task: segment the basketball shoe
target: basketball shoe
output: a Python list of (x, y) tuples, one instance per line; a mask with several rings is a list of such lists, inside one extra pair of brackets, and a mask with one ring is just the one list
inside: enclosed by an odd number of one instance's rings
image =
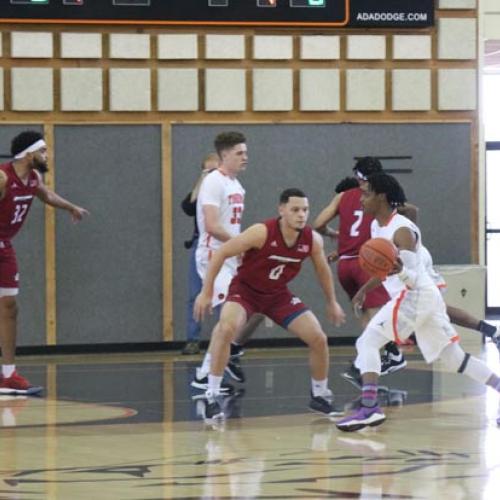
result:
[(339, 430), (346, 432), (351, 432), (360, 430), (368, 426), (373, 427), (382, 424), (386, 418), (384, 414), (378, 405), (371, 407), (362, 406), (354, 413), (336, 422), (336, 425)]
[(246, 379), (245, 375), (239, 362), (238, 358), (233, 358), (229, 360), (229, 361), (225, 369), (226, 373), (234, 380), (240, 383), (244, 383)]
[(1, 377), (0, 382), (0, 394), (21, 395), (34, 395), (39, 393), (44, 389), (40, 386), (34, 386), (25, 378), (19, 375), (15, 370), (10, 377)]
[(311, 399), (309, 403), (309, 408), (311, 411), (332, 417), (345, 415), (343, 409), (335, 405), (333, 399), (333, 394), (329, 389), (326, 393), (321, 396), (314, 396), (311, 392)]
[(205, 405), (202, 414), (205, 421), (210, 423), (216, 420), (224, 420), (225, 416), (223, 409), (223, 396), (219, 394), (220, 395), (215, 395), (211, 390), (207, 390), (205, 394)]
[(347, 371), (341, 373), (341, 376), (346, 380), (355, 386), (356, 388), (361, 389), (362, 387), (362, 379), (360, 371), (352, 362)]
[(381, 375), (387, 375), (393, 373), (402, 369), (408, 365), (404, 357), (402, 351), (397, 354), (389, 351), (385, 351), (381, 358)]
[[(196, 372), (195, 376), (190, 385), (194, 388), (205, 391), (209, 390), (208, 389), (208, 375), (202, 376), (200, 368), (196, 368)], [(222, 382), (220, 389), (221, 393), (226, 395), (234, 392), (234, 388), (230, 383)]]
[(231, 343), (230, 350), (230, 358), (233, 359), (243, 356), (244, 352), (243, 346), (238, 344), (235, 344)]

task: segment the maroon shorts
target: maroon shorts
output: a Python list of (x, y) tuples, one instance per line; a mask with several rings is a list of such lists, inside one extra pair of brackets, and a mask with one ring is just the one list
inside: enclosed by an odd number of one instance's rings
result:
[(233, 279), (229, 288), (226, 302), (235, 302), (241, 305), (247, 311), (247, 318), (256, 313), (260, 313), (265, 315), (277, 324), (286, 329), (291, 322), (301, 314), (309, 310), (307, 306), (297, 297), (292, 294), (286, 287), (277, 292), (267, 294), (262, 293), (235, 279)]
[(0, 288), (19, 289), (19, 279), (17, 262), (14, 248), (8, 243), (0, 241)]
[[(337, 266), (337, 271), (339, 282), (348, 295), (352, 299), (358, 291), (371, 277), (359, 266), (358, 257), (339, 259)], [(390, 296), (381, 284), (366, 294), (366, 298), (364, 304), (364, 308), (380, 308), (390, 300)]]

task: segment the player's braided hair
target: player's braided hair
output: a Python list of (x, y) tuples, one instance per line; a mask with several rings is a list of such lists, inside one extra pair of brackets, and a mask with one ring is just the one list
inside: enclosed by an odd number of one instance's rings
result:
[(385, 194), (388, 203), (394, 208), (401, 206), (404, 206), (407, 199), (403, 189), (397, 180), (391, 175), (384, 173), (376, 173), (368, 177), (368, 182), (372, 191), (378, 194)]
[(37, 131), (28, 130), (21, 133), (14, 137), (11, 143), (11, 151), (12, 157), (20, 153), (41, 139), (43, 139), (43, 135)]
[(335, 189), (335, 193), (339, 194), (339, 193), (355, 188), (359, 186), (359, 184), (356, 178), (352, 177), (346, 177), (340, 181), (336, 186)]
[(359, 172), (362, 176), (367, 177), (375, 173), (383, 171), (383, 167), (379, 159), (371, 156), (367, 156), (358, 159), (353, 169), (355, 173)]

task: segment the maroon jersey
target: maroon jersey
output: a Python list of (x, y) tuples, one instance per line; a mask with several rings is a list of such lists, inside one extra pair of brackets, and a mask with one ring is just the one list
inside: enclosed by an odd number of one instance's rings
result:
[(39, 178), (35, 172), (31, 171), (28, 177), (26, 184), (18, 177), (11, 163), (0, 165), (0, 169), (7, 175), (7, 181), (5, 187), (4, 196), (0, 201), (0, 239), (9, 240), (15, 236), (24, 222), (38, 188), (39, 184)]
[(373, 217), (364, 213), (361, 203), (361, 196), (362, 192), (360, 188), (354, 188), (343, 192), (338, 208), (339, 222), (338, 251), (339, 256), (354, 256), (358, 255), (361, 245), (366, 241), (371, 238), (370, 228)]
[(299, 273), (303, 261), (311, 255), (313, 240), (312, 228), (307, 226), (301, 231), (296, 242), (292, 247), (288, 247), (283, 238), (279, 225), (279, 218), (263, 221), (267, 229), (267, 237), (265, 243), (261, 249), (252, 249), (244, 253), (242, 263), (238, 269), (235, 281), (239, 281), (259, 292), (269, 294), (283, 289)]

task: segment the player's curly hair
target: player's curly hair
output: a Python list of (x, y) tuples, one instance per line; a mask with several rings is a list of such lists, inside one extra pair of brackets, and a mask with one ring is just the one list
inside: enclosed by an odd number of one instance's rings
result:
[(43, 135), (37, 131), (27, 130), (29, 131), (24, 131), (14, 137), (11, 143), (11, 155), (14, 156), (20, 153), (38, 141), (43, 139)]
[(335, 189), (335, 193), (339, 194), (340, 193), (360, 186), (356, 178), (352, 177), (346, 177), (340, 181), (336, 186)]
[(221, 152), (225, 150), (230, 149), (237, 145), (242, 143), (246, 143), (246, 137), (242, 133), (235, 131), (231, 131), (227, 132), (223, 132), (217, 135), (214, 141), (214, 146), (220, 157)]
[(403, 189), (397, 180), (391, 175), (382, 172), (380, 173), (375, 173), (368, 177), (368, 182), (371, 190), (378, 194), (385, 194), (388, 203), (394, 208), (405, 205), (407, 199)]
[(358, 173), (362, 175), (362, 176), (366, 178), (371, 175), (375, 173), (381, 172), (383, 171), (383, 167), (379, 159), (375, 157), (369, 156), (359, 158), (353, 168), (354, 174)]

